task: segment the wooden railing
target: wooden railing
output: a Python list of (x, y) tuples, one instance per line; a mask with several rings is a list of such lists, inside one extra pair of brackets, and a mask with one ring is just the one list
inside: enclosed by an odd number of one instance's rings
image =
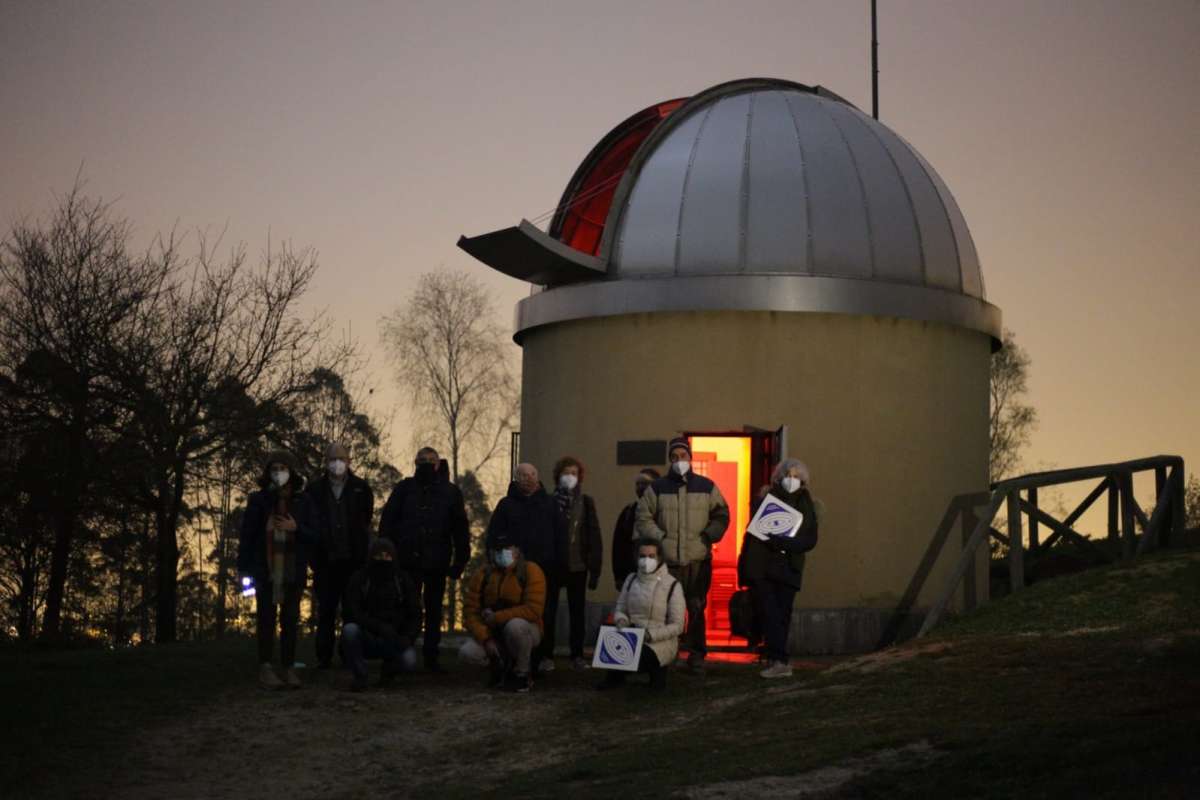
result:
[[(1030, 474), (993, 483), (990, 492), (956, 496), (951, 502), (923, 558), (879, 642), (880, 648), (892, 643), (912, 609), (956, 522), (960, 523), (964, 546), (951, 576), (937, 596), (916, 635), (921, 638), (939, 622), (960, 584), (964, 587), (965, 611), (976, 607), (975, 566), (978, 548), (991, 538), (1007, 546), (1010, 588), (1015, 594), (1026, 585), (1026, 559), (1037, 559), (1063, 538), (1074, 543), (1098, 561), (1112, 561), (1117, 550), (1126, 561), (1157, 547), (1167, 546), (1183, 532), (1186, 516), (1183, 459), (1177, 456), (1158, 456), (1126, 462)], [(1097, 479), (1100, 483), (1061, 521), (1038, 506), (1038, 489)], [(1108, 539), (1113, 545), (1107, 549), (1074, 530), (1075, 523), (1105, 493), (1108, 501)], [(1133, 475), (1151, 471), (1155, 474), (1156, 503), (1148, 516), (1133, 495)], [(992, 525), (1002, 506), (1007, 510), (1007, 536)], [(1042, 525), (1052, 532), (1042, 541)], [(1138, 536), (1138, 523), (1144, 532)]]

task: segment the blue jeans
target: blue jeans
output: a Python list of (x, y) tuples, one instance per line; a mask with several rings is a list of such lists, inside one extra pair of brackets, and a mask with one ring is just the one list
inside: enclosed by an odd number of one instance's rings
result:
[(412, 671), (416, 666), (416, 654), (412, 645), (401, 637), (386, 637), (373, 634), (355, 623), (348, 623), (343, 626), (342, 640), (346, 659), (355, 677), (367, 678), (367, 659), (379, 658), (383, 660), (385, 670), (400, 671)]

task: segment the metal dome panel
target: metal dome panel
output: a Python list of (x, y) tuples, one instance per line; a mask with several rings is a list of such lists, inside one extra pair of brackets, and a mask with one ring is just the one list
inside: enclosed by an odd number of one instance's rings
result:
[(623, 203), (612, 208), (609, 225), (614, 231), (608, 268), (610, 278), (758, 273), (782, 273), (879, 280), (960, 292), (983, 299), (983, 285), (976, 253), (961, 212), (939, 175), (902, 138), (849, 104), (787, 83), (774, 86), (759, 83), (699, 97), (678, 111), (631, 172)]

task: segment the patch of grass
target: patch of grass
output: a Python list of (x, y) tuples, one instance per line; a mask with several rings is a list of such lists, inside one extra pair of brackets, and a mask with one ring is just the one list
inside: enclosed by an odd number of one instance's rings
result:
[[(139, 770), (134, 741), (152, 741), (163, 724), (219, 702), (243, 702), (251, 715), (258, 711), (290, 715), (345, 735), (343, 753), (304, 752), (302, 737), (291, 758), (379, 766), (377, 777), (356, 782), (355, 772), (338, 773), (338, 785), (327, 797), (357, 797), (368, 791), (397, 796), (482, 797), (608, 797), (629, 792), (628, 776), (636, 773), (638, 796), (667, 796), (733, 780), (796, 775), (919, 743), (921, 756), (903, 755), (842, 785), (841, 794), (856, 797), (1058, 797), (1187, 796), (1200, 779), (1200, 552), (1164, 553), (1138, 562), (1045, 581), (936, 629), (935, 635), (872, 659), (845, 659), (834, 669), (812, 665), (790, 681), (764, 681), (748, 665), (714, 664), (704, 679), (673, 672), (666, 693), (652, 693), (635, 679), (621, 691), (597, 693), (597, 673), (557, 670), (525, 697), (484, 692), (480, 672), (458, 668), (448, 676), (407, 675), (389, 697), (333, 695), (344, 674), (313, 675), (306, 692), (269, 696), (253, 688), (253, 644), (245, 640), (120, 652), (0, 651), (3, 735), (0, 751), (17, 756), (0, 776), (16, 796), (77, 788), (115, 762)], [(453, 747), (386, 746), (378, 739), (406, 730), (439, 732)], [(229, 744), (216, 729), (208, 737), (197, 731), (186, 755), (206, 765)], [(179, 764), (179, 775), (202, 772), (205, 766)], [(485, 707), (493, 713), (466, 717), (466, 709)]]
[(6, 796), (68, 793), (75, 778), (107, 763), (120, 763), (120, 754), (145, 730), (211, 702), (225, 689), (254, 680), (254, 643), (247, 639), (233, 638), (225, 641), (113, 650), (97, 649), (52, 649), (39, 646), (11, 646), (0, 649), (0, 750), (5, 755), (0, 768), (0, 782)]

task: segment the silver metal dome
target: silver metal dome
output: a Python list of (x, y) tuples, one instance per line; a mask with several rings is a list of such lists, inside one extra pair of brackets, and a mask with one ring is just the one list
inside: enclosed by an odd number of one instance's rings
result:
[[(608, 134), (579, 165), (547, 234), (524, 219), (519, 225), (458, 241), (460, 247), (499, 271), (546, 288), (517, 304), (515, 339), (534, 328), (572, 320), (661, 311), (773, 311), (889, 316), (949, 324), (985, 333), (999, 346), (1002, 313), (987, 301), (977, 254), (963, 215), (944, 182), (918, 152), (894, 132), (827, 89), (774, 79), (752, 78), (721, 84), (685, 100), (639, 140), (634, 153), (613, 177), (593, 181), (594, 172), (645, 116), (635, 115)], [(582, 249), (566, 223), (596, 197), (606, 198), (601, 217), (584, 221), (598, 231)]]
[(787, 273), (889, 281), (960, 292), (983, 299), (984, 288), (975, 248), (961, 212), (942, 180), (915, 150), (891, 130), (845, 102), (794, 88), (765, 88), (717, 96), (708, 103), (682, 109), (669, 132), (644, 156), (615, 226), (608, 272), (614, 278), (752, 273)]

